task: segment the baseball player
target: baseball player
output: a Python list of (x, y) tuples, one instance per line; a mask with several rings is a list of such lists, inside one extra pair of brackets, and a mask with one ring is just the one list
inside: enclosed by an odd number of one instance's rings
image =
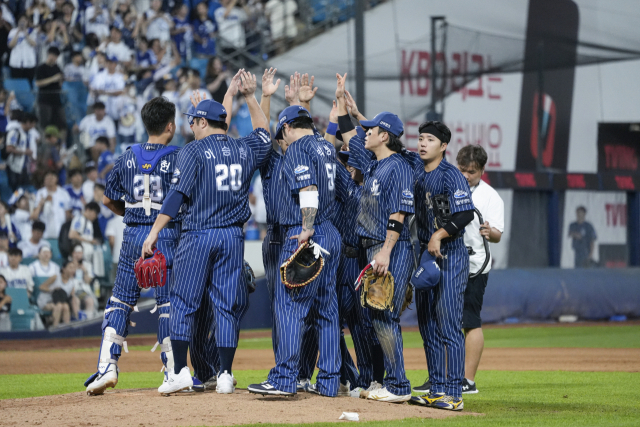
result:
[(260, 384), (251, 384), (248, 388), (249, 392), (261, 394), (292, 395), (296, 393), (300, 354), (301, 327), (312, 309), (318, 313), (317, 321), (320, 343), (319, 373), (316, 384), (309, 385), (309, 390), (327, 396), (336, 396), (339, 388), (339, 370), (340, 366), (338, 309), (335, 288), (335, 276), (340, 254), (340, 237), (331, 220), (335, 197), (336, 163), (335, 150), (329, 147), (322, 137), (315, 134), (312, 120), (307, 110), (300, 106), (290, 106), (280, 114), (275, 139), (282, 139), (285, 153), (282, 173), (285, 179), (279, 221), (284, 237), (279, 264), (284, 263), (300, 244), (312, 237), (315, 244), (325, 249), (324, 266), (318, 277), (305, 286), (291, 290), (287, 289), (281, 279), (276, 282), (274, 297), (274, 307), (277, 320), (275, 324), (278, 343), (274, 350), (276, 365), (269, 373), (267, 381)]
[(469, 256), (462, 237), (465, 228), (474, 217), (474, 207), (467, 181), (457, 168), (446, 161), (444, 157), (451, 134), (450, 130), (441, 122), (427, 121), (419, 127), (418, 153), (404, 151), (405, 156), (414, 167), (417, 232), (422, 251), (426, 250), (436, 258), (441, 271), (440, 283), (431, 289), (416, 291), (416, 307), (420, 331), (423, 339), (431, 383), (430, 394), (419, 398), (413, 398), (410, 402), (450, 410), (463, 410), (462, 391), (465, 353), (462, 325), (463, 297), (469, 273)]
[[(364, 186), (359, 212), (356, 231), (360, 239), (360, 247), (365, 251), (367, 263), (371, 262), (376, 274), (385, 275), (388, 271), (393, 275), (395, 284), (392, 309), (383, 311), (363, 309), (368, 315), (376, 336), (382, 348), (384, 365), (386, 372), (382, 387), (371, 386), (366, 398), (373, 400), (398, 403), (408, 401), (411, 397), (410, 384), (404, 371), (403, 344), (399, 321), (400, 313), (413, 264), (412, 260), (408, 218), (414, 211), (412, 169), (400, 153), (403, 148), (400, 138), (404, 132), (403, 123), (396, 115), (386, 112), (380, 113), (371, 121), (361, 120), (360, 124), (366, 131), (365, 139), (358, 135), (348, 115), (344, 97), (346, 76), (337, 75), (338, 84), (336, 94), (340, 116), (338, 120), (342, 136), (350, 151), (349, 164), (362, 171), (364, 176)], [(367, 322), (365, 314), (362, 319)]]
[(142, 251), (144, 256), (152, 253), (158, 234), (176, 215), (184, 202), (183, 232), (176, 254), (176, 276), (171, 291), (171, 341), (174, 354), (174, 370), (169, 372), (167, 382), (157, 389), (161, 394), (169, 394), (191, 387), (193, 383), (187, 363), (187, 352), (193, 332), (194, 316), (200, 305), (204, 294), (208, 293), (215, 311), (215, 339), (220, 360), (216, 391), (225, 394), (234, 392), (232, 365), (238, 340), (240, 320), (233, 309), (239, 296), (245, 299), (247, 291), (245, 284), (243, 264), (244, 240), (242, 225), (249, 219), (248, 190), (253, 172), (264, 163), (271, 149), (270, 135), (267, 130), (268, 122), (254, 96), (257, 87), (255, 76), (241, 70), (234, 78), (247, 102), (254, 130), (249, 136), (236, 140), (227, 136), (226, 111), (222, 104), (209, 100), (200, 101), (193, 116), (187, 116), (197, 141), (185, 146), (178, 157), (170, 192), (160, 214), (144, 244)]
[[(140, 290), (134, 274), (134, 265), (138, 259), (143, 243), (159, 213), (170, 187), (178, 152), (177, 147), (168, 146), (175, 133), (175, 105), (162, 97), (157, 97), (146, 103), (141, 111), (142, 120), (149, 135), (148, 142), (133, 146), (117, 159), (106, 186), (103, 203), (118, 215), (124, 216), (125, 230), (112, 296), (108, 302), (102, 326), (103, 338), (99, 354), (98, 371), (85, 382), (87, 394), (92, 395), (103, 394), (107, 387), (115, 387), (118, 380), (118, 369), (117, 364), (123, 345), (126, 351), (125, 339), (128, 333), (129, 318), (140, 296)], [(159, 322), (157, 338), (162, 350), (161, 358), (166, 369), (170, 370), (174, 367), (169, 332), (169, 285), (155, 288), (156, 307), (159, 312)], [(166, 283), (170, 283), (175, 250), (180, 232), (180, 218), (175, 218), (159, 233), (157, 246), (166, 258), (168, 278)]]

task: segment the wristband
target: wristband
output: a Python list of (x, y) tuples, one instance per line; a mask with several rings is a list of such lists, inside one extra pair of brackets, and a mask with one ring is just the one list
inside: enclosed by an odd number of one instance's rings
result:
[(326, 132), (327, 134), (335, 136), (338, 128), (338, 124), (336, 123), (330, 122), (327, 127)]
[(388, 221), (387, 230), (390, 231), (396, 232), (400, 234), (402, 233), (404, 227), (403, 223), (395, 220), (390, 220)]
[(347, 115), (339, 116), (338, 118), (338, 122), (341, 133), (344, 134), (351, 131), (355, 129), (355, 127), (352, 122), (350, 117), (347, 113)]

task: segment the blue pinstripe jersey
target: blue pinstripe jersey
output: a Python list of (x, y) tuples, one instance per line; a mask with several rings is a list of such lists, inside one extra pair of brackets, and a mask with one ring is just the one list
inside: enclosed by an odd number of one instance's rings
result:
[(363, 187), (357, 184), (351, 177), (348, 171), (341, 165), (337, 164), (336, 193), (336, 198), (335, 213), (333, 223), (340, 233), (344, 244), (353, 247), (358, 247), (358, 237), (355, 226), (358, 216)]
[[(132, 149), (127, 149), (122, 155), (117, 158), (106, 185), (105, 196), (112, 200), (122, 200), (128, 203), (135, 203), (142, 202), (144, 191), (144, 179), (140, 167), (145, 165), (138, 165), (138, 160)], [(150, 196), (152, 203), (162, 203), (170, 188), (177, 157), (180, 149), (168, 152), (156, 164), (150, 176)], [(128, 225), (135, 224), (153, 224), (159, 214), (159, 210), (152, 209), (150, 217), (146, 215), (143, 208), (126, 208), (123, 222)], [(149, 158), (154, 158), (153, 152), (168, 148), (160, 144), (142, 143), (143, 160), (146, 153), (150, 154)], [(180, 221), (182, 217), (178, 216), (171, 221)]]
[(401, 154), (396, 153), (378, 162), (372, 153), (364, 148), (364, 139), (354, 135), (350, 140), (349, 149), (351, 153), (349, 162), (362, 171), (364, 178), (364, 186), (358, 218), (357, 234), (362, 237), (382, 241), (386, 239), (388, 221), (391, 215), (398, 212), (405, 212), (404, 228), (398, 240), (405, 241), (410, 239), (409, 222), (409, 214), (414, 214), (413, 173), (411, 167)]
[[(437, 229), (433, 204), (430, 197), (443, 194), (448, 196), (449, 208), (452, 215), (458, 212), (474, 209), (468, 182), (456, 166), (443, 159), (437, 168), (430, 172), (424, 172), (424, 163), (417, 153), (406, 151), (402, 154), (411, 164), (414, 171), (415, 184), (414, 189), (416, 204), (416, 220), (418, 237), (421, 243), (428, 243), (432, 235)], [(464, 247), (464, 239), (459, 238), (453, 241), (443, 243), (443, 247)], [(460, 234), (465, 234), (463, 229)]]
[(235, 224), (241, 224), (247, 221), (251, 215), (248, 200), (248, 193), (251, 179), (255, 170), (266, 162), (271, 149), (271, 141), (268, 131), (260, 128), (255, 130), (245, 138), (236, 139), (221, 134), (211, 135), (201, 140), (192, 142), (183, 148), (178, 157), (171, 188), (184, 194), (188, 199), (183, 207), (184, 215), (182, 226), (183, 231), (226, 227)]
[(302, 225), (302, 220), (298, 194), (300, 189), (312, 185), (317, 187), (319, 195), (319, 203), (318, 210), (315, 220), (315, 224), (319, 224), (326, 220), (331, 220), (334, 212), (336, 169), (337, 161), (334, 148), (322, 137), (316, 134), (304, 136), (293, 143), (288, 147), (285, 155), (282, 173), (284, 179), (283, 200), (280, 211), (280, 225)]
[(262, 181), (263, 195), (267, 217), (267, 224), (271, 225), (278, 224), (280, 204), (282, 203), (282, 189), (283, 185), (282, 168), (284, 157), (279, 152), (272, 150), (268, 161), (264, 165), (260, 167), (260, 173)]

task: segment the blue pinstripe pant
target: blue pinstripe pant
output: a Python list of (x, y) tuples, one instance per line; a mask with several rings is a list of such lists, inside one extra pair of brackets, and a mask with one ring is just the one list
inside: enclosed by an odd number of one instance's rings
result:
[[(142, 246), (152, 227), (151, 225), (144, 226), (125, 227), (123, 234), (123, 240), (119, 256), (119, 260), (113, 290), (113, 296), (128, 305), (135, 306), (140, 296), (141, 289), (138, 285), (134, 272), (134, 265), (140, 257), (142, 250)], [(167, 268), (167, 279), (165, 287), (155, 287), (154, 292), (157, 305), (161, 305), (169, 302), (169, 298), (174, 260), (174, 256), (180, 235), (180, 225), (175, 223), (174, 228), (165, 228), (159, 234), (157, 247), (165, 256)], [(131, 311), (126, 306), (109, 301), (107, 308), (117, 306), (121, 308), (105, 314), (102, 328), (113, 327), (118, 335), (125, 337), (128, 335), (129, 316)], [(160, 344), (165, 337), (169, 336), (169, 319), (161, 316), (158, 323), (157, 339)], [(112, 352), (116, 360), (121, 353), (121, 347), (114, 343)], [(159, 309), (160, 314), (165, 311), (169, 307)]]
[[(276, 365), (269, 373), (268, 380), (278, 390), (295, 393), (299, 367), (302, 332), (305, 321), (312, 310), (318, 312), (314, 322), (319, 334), (320, 357), (317, 365), (320, 371), (317, 377), (317, 385), (323, 395), (336, 396), (339, 385), (340, 356), (339, 347), (339, 325), (337, 297), (335, 287), (335, 277), (340, 257), (341, 246), (339, 232), (328, 220), (315, 226), (314, 240), (331, 254), (325, 256), (324, 268), (318, 277), (305, 287), (293, 290), (288, 290), (280, 280), (275, 283), (274, 303), (278, 344), (275, 350)], [(289, 238), (301, 232), (301, 225), (287, 229), (279, 262), (283, 263), (297, 248), (298, 242)]]
[[(400, 323), (400, 311), (405, 297), (406, 289), (413, 266), (413, 258), (411, 244), (407, 241), (398, 241), (391, 252), (390, 259), (389, 272), (393, 275), (395, 284), (393, 302), (393, 309), (384, 311), (368, 309), (369, 318), (382, 349), (384, 356), (384, 363), (386, 374), (384, 385), (390, 393), (397, 395), (406, 395), (411, 394), (410, 383), (406, 377), (404, 366), (403, 345)], [(370, 262), (379, 251), (383, 245), (376, 245), (367, 249), (367, 257)], [(358, 292), (358, 299), (362, 290), (362, 286)]]
[(269, 225), (266, 236), (263, 242), (262, 247), (263, 262), (264, 266), (270, 303), (272, 318), (272, 345), (275, 352), (277, 345), (277, 341), (275, 324), (276, 324), (274, 305), (274, 293), (275, 285), (280, 279), (279, 262), (282, 245), (282, 237), (279, 225)]
[(437, 286), (429, 290), (416, 292), (416, 306), (419, 328), (423, 340), (431, 384), (431, 392), (442, 392), (460, 399), (462, 392), (462, 382), (464, 375), (465, 351), (465, 341), (462, 329), (462, 322), (464, 295), (469, 273), (469, 257), (465, 247), (453, 250), (441, 250), (442, 254), (448, 257), (436, 260), (441, 268), (440, 282)]
[(184, 232), (181, 236), (175, 259), (175, 276), (174, 285), (171, 290), (171, 340), (190, 341), (194, 330), (194, 318), (205, 294), (209, 294), (214, 311), (216, 344), (220, 347), (237, 347), (240, 319), (234, 308), (236, 301), (246, 301), (248, 291), (244, 280), (243, 271), (244, 241), (241, 227), (229, 227), (222, 229), (193, 230)]

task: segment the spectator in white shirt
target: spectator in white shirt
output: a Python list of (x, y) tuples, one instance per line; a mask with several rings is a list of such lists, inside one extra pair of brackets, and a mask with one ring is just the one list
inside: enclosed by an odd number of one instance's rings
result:
[(265, 5), (265, 11), (269, 18), (272, 41), (277, 42), (285, 38), (290, 39), (297, 37), (297, 27), (295, 21), (294, 15), (298, 8), (297, 4), (295, 0), (269, 0)]
[(21, 239), (20, 233), (18, 229), (11, 219), (9, 212), (9, 208), (8, 204), (4, 201), (0, 201), (0, 232), (4, 232), (8, 234), (9, 239), (10, 243), (10, 247), (17, 247), (18, 243)]
[(104, 136), (108, 138), (111, 145), (115, 147), (115, 138), (116, 132), (114, 120), (110, 117), (106, 115), (106, 108), (104, 102), (96, 102), (93, 106), (93, 113), (86, 116), (82, 119), (77, 127), (74, 127), (74, 132), (81, 132), (81, 138), (84, 148), (90, 148), (94, 146), (97, 138), (101, 136)]
[(71, 54), (71, 62), (66, 65), (63, 70), (64, 76), (64, 80), (70, 82), (82, 82), (86, 80), (86, 69), (84, 63), (84, 58), (81, 52), (76, 51)]
[(16, 208), (11, 217), (13, 223), (17, 228), (21, 236), (21, 240), (29, 240), (31, 237), (32, 221), (30, 217), (29, 197), (22, 191), (23, 194), (18, 196), (15, 206)]
[(24, 258), (33, 258), (37, 256), (42, 247), (50, 247), (50, 243), (46, 240), (42, 238), (46, 227), (44, 223), (40, 221), (34, 221), (32, 226), (31, 235), (30, 239), (19, 242), (17, 247), (22, 250)]
[[(51, 261), (52, 255), (51, 249), (47, 246), (42, 246), (38, 255), (38, 259), (29, 265), (29, 268), (33, 277), (41, 280), (46, 277), (46, 279), (39, 287), (40, 291), (36, 303), (41, 310), (45, 310), (47, 305), (52, 302), (50, 291), (42, 292), (43, 288), (48, 290), (50, 285), (56, 281), (60, 271), (59, 265)], [(48, 309), (54, 309), (51, 305)]]
[(109, 26), (110, 18), (108, 9), (103, 4), (103, 0), (91, 0), (92, 5), (87, 8), (85, 12), (85, 34), (94, 33), (101, 40), (109, 35)]
[(7, 175), (10, 187), (15, 191), (18, 187), (31, 185), (30, 168), (30, 163), (36, 160), (37, 154), (37, 141), (28, 134), (35, 126), (37, 119), (32, 113), (20, 113), (16, 121), (12, 121), (7, 125), (6, 146), (6, 151), (8, 155), (7, 162)]
[(16, 248), (12, 248), (8, 250), (9, 266), (4, 268), (0, 269), (0, 275), (4, 276), (7, 282), (8, 288), (18, 288), (27, 289), (28, 294), (31, 295), (34, 285), (33, 279), (29, 267), (21, 264), (23, 258), (21, 249)]
[(159, 39), (163, 45), (170, 39), (170, 31), (174, 24), (170, 15), (162, 11), (162, 0), (151, 0), (151, 9), (146, 11), (143, 16), (143, 28), (146, 28), (146, 36), (147, 40)]
[(69, 194), (71, 201), (72, 213), (74, 217), (81, 215), (84, 208), (85, 202), (83, 195), (83, 179), (82, 172), (78, 169), (73, 169), (68, 172), (67, 179), (68, 184), (64, 187)]
[(86, 203), (90, 202), (94, 200), (94, 189), (97, 182), (98, 176), (97, 168), (94, 166), (88, 166), (85, 170), (86, 179), (82, 186), (82, 194)]
[(115, 274), (119, 260), (120, 251), (122, 246), (123, 236), (125, 225), (123, 221), (123, 217), (115, 214), (114, 217), (108, 221), (105, 233), (110, 245), (112, 254), (112, 265), (111, 269), (112, 275), (112, 280), (115, 280)]
[(31, 219), (35, 221), (39, 219), (45, 223), (46, 227), (44, 238), (49, 239), (56, 239), (59, 235), (61, 226), (68, 220), (71, 219), (71, 201), (68, 192), (62, 188), (58, 186), (58, 175), (54, 172), (50, 171), (46, 173), (44, 180), (44, 187), (38, 190), (36, 194), (36, 206), (31, 215)]
[[(246, 44), (246, 37), (244, 28), (244, 24), (247, 19), (247, 12), (241, 8), (236, 6), (236, 0), (221, 0), (222, 7), (215, 9), (214, 15), (218, 26), (218, 33), (219, 43), (224, 53), (233, 57), (240, 54), (236, 51), (243, 49)], [(242, 6), (246, 9), (246, 4)], [(242, 60), (241, 56), (237, 59)]]
[(78, 303), (75, 297), (76, 281), (74, 277), (76, 268), (76, 264), (71, 261), (64, 261), (61, 269), (54, 282), (47, 286), (42, 285), (40, 288), (41, 293), (49, 293), (51, 300), (44, 305), (44, 310), (52, 310), (52, 327), (56, 327), (61, 321), (65, 324), (69, 324), (71, 320), (71, 314), (77, 315), (77, 309)]
[(116, 100), (118, 96), (124, 93), (125, 83), (125, 79), (123, 75), (117, 71), (118, 63), (118, 58), (114, 56), (107, 56), (107, 64), (105, 69), (97, 74), (90, 83), (90, 90), (94, 97), (105, 104), (107, 115), (114, 120), (118, 120), (118, 114)]
[(0, 268), (8, 267), (8, 260), (9, 240), (7, 234), (4, 232), (0, 231)]
[(93, 271), (92, 263), (87, 260), (84, 256), (83, 245), (76, 245), (73, 250), (71, 260), (76, 266), (74, 279), (75, 278), (77, 285), (75, 292), (75, 294), (79, 301), (81, 307), (89, 319), (95, 316), (98, 303), (94, 292), (91, 287), (91, 284), (95, 277)]
[(94, 201), (88, 202), (82, 215), (75, 217), (72, 221), (68, 237), (69, 239), (81, 242), (84, 252), (85, 259), (90, 262), (92, 260), (94, 249), (94, 245), (99, 243), (94, 237), (93, 223), (97, 218), (100, 211), (100, 206)]
[(122, 41), (122, 30), (115, 26), (112, 26), (109, 39), (104, 41), (100, 48), (108, 57), (114, 57), (127, 68), (131, 67), (132, 53), (128, 46)]
[(35, 74), (35, 68), (37, 64), (37, 54), (36, 50), (37, 42), (37, 29), (32, 29), (28, 27), (28, 18), (24, 15), (18, 19), (18, 27), (14, 28), (9, 32), (8, 39), (8, 46), (11, 50), (9, 60), (10, 73), (12, 78), (25, 78), (31, 83)]

